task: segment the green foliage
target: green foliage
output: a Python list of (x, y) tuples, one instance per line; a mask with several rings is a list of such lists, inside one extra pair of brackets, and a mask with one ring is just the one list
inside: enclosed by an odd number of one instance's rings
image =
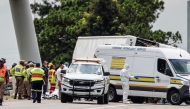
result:
[[(117, 35), (131, 35), (148, 38), (162, 43), (174, 45), (177, 41), (181, 42), (181, 36), (179, 32), (174, 33), (170, 32), (165, 32), (161, 30), (152, 31), (153, 24), (159, 17), (160, 13), (164, 10), (164, 2), (160, 0), (54, 0), (54, 2), (50, 2), (49, 0), (43, 0), (43, 4), (36, 3), (31, 5), (32, 12), (37, 14), (39, 16), (34, 21), (36, 31), (41, 54), (42, 60), (46, 60), (51, 61), (57, 64), (62, 61), (71, 61), (72, 55), (75, 45), (78, 36), (94, 36)], [(64, 36), (65, 40), (59, 40), (59, 38)]]

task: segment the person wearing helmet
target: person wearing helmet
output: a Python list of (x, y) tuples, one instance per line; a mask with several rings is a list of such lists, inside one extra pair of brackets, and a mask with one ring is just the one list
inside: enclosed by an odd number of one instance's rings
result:
[(64, 69), (67, 70), (69, 66), (69, 64), (70, 63), (66, 62), (64, 64)]
[[(122, 84), (123, 92), (123, 103), (127, 104), (130, 103), (127, 99), (128, 99), (129, 85), (129, 79), (133, 77), (134, 76), (131, 76), (128, 70), (129, 70), (129, 65), (127, 63), (123, 66), (125, 67), (120, 71), (120, 76)], [(138, 79), (137, 75), (136, 77), (135, 75), (134, 78)]]

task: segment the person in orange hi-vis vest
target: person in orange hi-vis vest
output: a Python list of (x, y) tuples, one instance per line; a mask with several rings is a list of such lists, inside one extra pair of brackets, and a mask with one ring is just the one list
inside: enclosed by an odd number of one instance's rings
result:
[(0, 106), (2, 106), (3, 97), (4, 93), (5, 87), (5, 84), (7, 88), (8, 87), (9, 79), (9, 75), (7, 69), (4, 65), (4, 60), (0, 59)]
[(50, 94), (54, 92), (53, 91), (55, 90), (56, 85), (56, 81), (55, 70), (55, 66), (53, 65), (51, 65), (49, 71), (49, 76), (50, 90)]

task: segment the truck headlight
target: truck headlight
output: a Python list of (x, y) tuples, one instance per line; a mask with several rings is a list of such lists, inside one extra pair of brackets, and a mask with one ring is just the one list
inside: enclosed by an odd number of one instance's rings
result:
[(181, 81), (182, 84), (188, 86), (189, 86), (189, 81)]
[(62, 83), (69, 83), (70, 79), (66, 78), (64, 78), (63, 80), (62, 78)]
[(104, 85), (106, 83), (102, 80), (103, 81), (94, 80), (95, 85), (96, 84), (99, 84)]

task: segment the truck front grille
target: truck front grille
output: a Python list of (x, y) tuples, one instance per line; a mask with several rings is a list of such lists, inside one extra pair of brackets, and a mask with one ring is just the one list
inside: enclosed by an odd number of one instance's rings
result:
[(70, 85), (74, 86), (72, 85), (77, 86), (92, 86), (90, 87), (94, 86), (94, 81), (86, 80), (70, 80), (69, 84), (70, 82)]

